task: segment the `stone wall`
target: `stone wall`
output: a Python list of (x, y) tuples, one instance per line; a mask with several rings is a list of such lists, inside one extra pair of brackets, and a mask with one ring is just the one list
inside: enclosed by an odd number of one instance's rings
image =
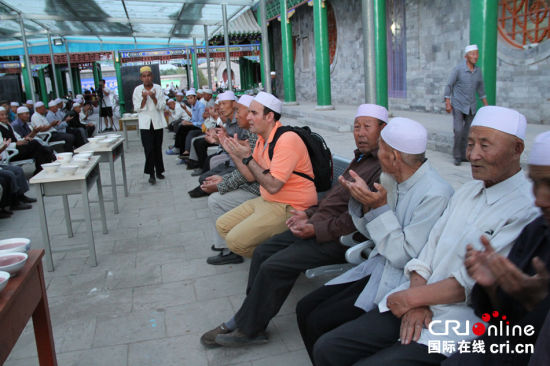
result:
[[(469, 43), (469, 2), (441, 0), (407, 0), (405, 4), (407, 85), (406, 98), (390, 98), (390, 109), (402, 109), (444, 113), (443, 92), (447, 79), (453, 67), (463, 60), (463, 47)], [(529, 123), (550, 123), (550, 39), (530, 50), (521, 50), (510, 47), (499, 35), (498, 42), (497, 81), (497, 104), (517, 109), (527, 116)], [(360, 1), (330, 0), (336, 19), (338, 39), (335, 58), (331, 66), (332, 103), (336, 106), (340, 103), (359, 104), (364, 100), (364, 74), (363, 65), (361, 8)], [(300, 6), (291, 19), (293, 34), (296, 38), (295, 72), (297, 100), (316, 102), (315, 55), (312, 7)], [(282, 63), (280, 49), (280, 22), (272, 21), (269, 27), (273, 35), (273, 44), (275, 52), (275, 69), (277, 73), (277, 88), (279, 96), (283, 97)]]

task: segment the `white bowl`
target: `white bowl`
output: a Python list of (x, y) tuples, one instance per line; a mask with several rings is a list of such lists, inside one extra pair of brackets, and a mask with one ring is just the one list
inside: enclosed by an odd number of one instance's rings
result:
[(93, 154), (93, 152), (82, 152), (73, 156), (73, 159), (85, 159), (89, 160)]
[(69, 163), (72, 159), (73, 153), (69, 152), (64, 152), (66, 153), (59, 153), (56, 155), (57, 159), (61, 164), (65, 164)]
[(105, 139), (107, 136), (108, 135), (96, 135), (94, 138), (98, 141)]
[(41, 167), (43, 168), (46, 173), (51, 174), (56, 173), (61, 164), (61, 163), (57, 161), (55, 162), (42, 164)]
[(9, 239), (0, 240), (0, 254), (3, 254), (15, 252), (19, 252), (26, 253), (30, 249), (30, 245), (31, 241), (26, 238), (11, 238)]
[(89, 162), (89, 160), (85, 158), (81, 158), (77, 159), (76, 158), (72, 160), (72, 164), (76, 165), (80, 168), (84, 168)]
[(105, 146), (106, 146), (110, 145), (116, 141), (116, 139), (109, 138), (99, 141), (99, 144)]
[(9, 253), (0, 255), (0, 271), (4, 271), (9, 273), (14, 276), (24, 265), (28, 259), (28, 255), (24, 253)]
[(76, 171), (79, 167), (78, 165), (71, 164), (67, 164), (65, 165), (61, 165), (59, 169), (62, 174), (67, 175), (74, 175)]
[(122, 137), (118, 134), (109, 134), (108, 133), (107, 138), (114, 139), (119, 139), (117, 138)]
[(10, 277), (10, 273), (4, 271), (0, 271), (0, 292), (5, 288), (8, 282)]

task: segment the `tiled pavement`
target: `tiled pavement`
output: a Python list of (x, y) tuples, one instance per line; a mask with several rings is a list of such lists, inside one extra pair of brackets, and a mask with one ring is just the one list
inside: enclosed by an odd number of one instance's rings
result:
[[(296, 325), (294, 310), (297, 300), (322, 283), (301, 277), (278, 315), (269, 326), (270, 341), (267, 345), (237, 349), (204, 349), (199, 342), (200, 335), (230, 317), (241, 304), (245, 288), (249, 263), (224, 266), (208, 266), (204, 259), (214, 253), (210, 251), (212, 226), (205, 198), (190, 199), (186, 192), (195, 187), (198, 181), (181, 166), (177, 166), (174, 157), (165, 157), (166, 179), (151, 187), (142, 173), (143, 161), (141, 146), (134, 132), (130, 132), (130, 147), (126, 156), (130, 195), (126, 199), (119, 187), (120, 214), (114, 216), (112, 203), (106, 203), (109, 234), (102, 235), (99, 220), (94, 220), (94, 231), (98, 260), (98, 267), (89, 267), (87, 249), (54, 255), (56, 270), (45, 274), (57, 354), (59, 365), (160, 366), (238, 365), (243, 366), (283, 365), (296, 366), (310, 364)], [(84, 243), (86, 239), (82, 223), (74, 224), (75, 236), (69, 239), (66, 234), (60, 198), (46, 198), (46, 205), (53, 248), (68, 247)], [(16, 213), (12, 218), (0, 221), (0, 238), (22, 236), (31, 238), (34, 249), (42, 246), (38, 210), (34, 209)], [(33, 366), (38, 364), (31, 321), (12, 352), (5, 366)], [(430, 151), (428, 155), (433, 165), (456, 187), (469, 178), (469, 169), (466, 165), (453, 167), (449, 155)], [(354, 142), (350, 132), (320, 131), (334, 152), (351, 158)], [(83, 218), (81, 200), (77, 197), (70, 197), (72, 218)], [(108, 167), (103, 165), (101, 170), (103, 182), (108, 180)], [(97, 204), (92, 204), (92, 216), (99, 216)], [(172, 141), (172, 134), (165, 134), (165, 145)], [(110, 198), (110, 189), (104, 189), (104, 194)], [(118, 182), (122, 173), (117, 169)]]

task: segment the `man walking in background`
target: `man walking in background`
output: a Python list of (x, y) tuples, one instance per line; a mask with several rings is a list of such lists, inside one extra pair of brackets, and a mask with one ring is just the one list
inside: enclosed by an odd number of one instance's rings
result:
[(458, 166), (463, 162), (467, 161), (466, 156), (466, 147), (469, 129), (476, 112), (476, 91), (485, 106), (488, 106), (481, 70), (476, 66), (479, 56), (478, 46), (474, 44), (466, 47), (464, 53), (465, 62), (461, 63), (454, 68), (448, 80), (444, 94), (447, 114), (452, 112), (453, 118), (454, 144), (453, 149), (454, 164)]

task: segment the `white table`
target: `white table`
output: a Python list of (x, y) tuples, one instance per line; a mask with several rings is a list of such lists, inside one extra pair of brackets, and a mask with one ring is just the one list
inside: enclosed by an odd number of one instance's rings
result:
[(128, 136), (127, 127), (128, 125), (132, 125), (136, 127), (136, 130), (139, 137), (139, 121), (137, 117), (125, 117), (118, 120), (122, 122), (122, 123), (124, 135), (125, 147), (127, 149), (129, 141)]
[[(64, 212), (68, 235), (68, 237), (73, 237), (73, 233), (68, 201), (67, 195), (82, 194), (84, 215), (88, 237), (88, 247), (90, 254), (91, 265), (96, 267), (97, 263), (91, 215), (89, 204), (88, 193), (94, 183), (96, 183), (99, 201), (100, 211), (103, 233), (107, 234), (107, 228), (100, 173), (99, 164), (100, 157), (96, 156), (92, 156), (87, 166), (83, 168), (79, 168), (74, 175), (64, 175), (59, 172), (50, 174), (44, 171), (42, 171), (30, 179), (30, 184), (35, 186), (39, 206), (40, 220), (42, 229), (42, 233), (46, 255), (46, 267), (49, 272), (54, 270), (51, 245), (49, 237), (44, 200), (44, 196), (62, 196), (63, 200)], [(57, 251), (80, 250), (84, 247), (75, 247), (69, 249), (59, 250)]]
[[(114, 162), (120, 157), (122, 169), (123, 184), (125, 197), (128, 197), (128, 192), (126, 171), (125, 162), (125, 155), (123, 147), (123, 141), (121, 137), (111, 145), (94, 144), (88, 143), (75, 150), (75, 153), (88, 152), (93, 152), (93, 154), (100, 157), (99, 162), (108, 162), (110, 171), (112, 193), (113, 195), (114, 213), (119, 214), (116, 178), (115, 173)], [(104, 200), (108, 202), (112, 200)], [(106, 188), (109, 185), (105, 185)]]

